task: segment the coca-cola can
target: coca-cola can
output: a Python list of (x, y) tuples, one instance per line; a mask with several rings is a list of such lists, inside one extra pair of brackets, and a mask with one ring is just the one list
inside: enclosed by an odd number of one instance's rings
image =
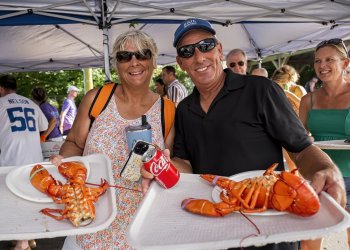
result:
[(174, 186), (179, 180), (180, 176), (179, 172), (169, 160), (165, 156), (162, 151), (156, 148), (157, 147), (150, 146), (144, 154), (142, 158), (144, 165), (145, 170), (153, 174), (157, 182), (164, 188), (168, 189)]

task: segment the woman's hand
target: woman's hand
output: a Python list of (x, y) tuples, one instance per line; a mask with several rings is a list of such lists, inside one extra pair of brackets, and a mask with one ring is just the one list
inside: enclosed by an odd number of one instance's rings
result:
[(60, 165), (62, 163), (62, 159), (65, 158), (61, 155), (51, 155), (49, 159), (52, 164), (56, 166)]
[[(153, 174), (149, 173), (151, 172), (146, 171), (143, 165), (143, 163), (141, 169), (142, 183), (141, 182), (142, 189), (142, 193), (145, 194), (149, 188), (154, 178)], [(168, 149), (164, 149), (163, 152), (164, 156), (170, 161), (170, 151)]]

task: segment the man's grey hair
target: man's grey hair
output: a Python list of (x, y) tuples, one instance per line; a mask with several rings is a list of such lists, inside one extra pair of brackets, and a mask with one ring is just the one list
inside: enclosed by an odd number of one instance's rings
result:
[(247, 62), (247, 56), (245, 52), (243, 50), (236, 48), (237, 49), (233, 49), (230, 51), (229, 52), (226, 56), (226, 61), (227, 61), (229, 56), (236, 54), (242, 54)]

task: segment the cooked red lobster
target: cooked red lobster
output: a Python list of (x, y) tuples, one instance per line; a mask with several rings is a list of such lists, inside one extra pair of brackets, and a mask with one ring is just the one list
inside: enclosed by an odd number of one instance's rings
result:
[[(99, 196), (105, 193), (109, 186), (106, 180), (101, 180), (101, 184), (97, 188), (87, 187), (85, 183), (87, 176), (87, 170), (82, 162), (74, 161), (68, 162), (61, 163), (58, 167), (59, 172), (68, 179), (67, 183), (63, 184), (59, 181), (55, 180), (43, 166), (39, 164), (34, 166), (30, 174), (30, 181), (35, 188), (51, 197), (55, 203), (61, 204), (65, 204), (65, 209), (54, 209), (46, 208), (39, 211), (57, 220), (69, 219), (74, 226), (78, 227), (87, 225), (91, 223), (95, 217), (95, 211), (94, 202), (97, 202)], [(53, 213), (56, 213), (60, 215), (51, 214)]]
[(280, 211), (287, 211), (294, 214), (302, 216), (311, 216), (318, 212), (320, 207), (320, 202), (318, 196), (314, 190), (305, 179), (297, 175), (297, 168), (291, 172), (282, 172), (277, 175), (274, 171), (278, 164), (276, 162), (266, 170), (262, 176), (247, 179), (237, 182), (224, 177), (212, 175), (201, 175), (201, 177), (214, 185), (218, 186), (223, 190), (220, 195), (222, 202), (216, 203), (202, 199), (195, 199), (191, 198), (185, 199), (182, 203), (182, 208), (190, 212), (206, 216), (214, 216), (212, 217), (224, 216), (234, 211), (240, 211), (245, 213), (262, 212), (270, 208)]

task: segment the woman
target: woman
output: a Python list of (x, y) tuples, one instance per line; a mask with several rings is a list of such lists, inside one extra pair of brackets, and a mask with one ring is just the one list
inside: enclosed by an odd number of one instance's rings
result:
[[(322, 87), (304, 96), (301, 101), (299, 116), (305, 127), (311, 134), (315, 141), (336, 140), (344, 140), (350, 137), (350, 82), (346, 81), (344, 76), (345, 70), (349, 64), (348, 50), (341, 39), (331, 39), (320, 43), (316, 48), (314, 63), (314, 68), (318, 78), (323, 82)], [(350, 199), (349, 195), (350, 189), (350, 152), (347, 150), (324, 150), (332, 159), (337, 165), (342, 172), (346, 184), (347, 194), (347, 209), (349, 212), (350, 204)], [(314, 248), (311, 249), (317, 249), (321, 247), (322, 240), (310, 241), (307, 243)], [(350, 229), (347, 230), (348, 238), (348, 243), (350, 247)]]
[[(285, 93), (295, 112), (299, 115), (299, 109), (301, 97), (306, 94), (306, 90), (301, 86), (296, 84), (299, 79), (299, 75), (294, 67), (287, 65), (283, 65), (274, 72), (271, 79), (283, 88)], [(297, 168), (295, 164), (291, 159), (287, 152), (283, 149), (283, 154), (287, 165), (290, 170)]]
[[(156, 67), (157, 48), (153, 39), (145, 33), (137, 30), (133, 30), (122, 34), (115, 41), (112, 54), (115, 60), (114, 65), (121, 82), (117, 87), (105, 110), (95, 119), (89, 131), (90, 121), (88, 114), (92, 102), (97, 93), (97, 89), (90, 90), (83, 99), (71, 130), (59, 153), (65, 157), (76, 155), (89, 155), (95, 153), (103, 153), (109, 156), (112, 162), (114, 178), (117, 185), (142, 191), (140, 182), (132, 182), (120, 177), (120, 173), (129, 153), (126, 137), (125, 128), (129, 126), (141, 125), (141, 117), (145, 114), (152, 129), (152, 142), (162, 148), (172, 148), (174, 133), (173, 126), (165, 141), (162, 134), (161, 115), (161, 97), (149, 89), (149, 87), (153, 72)], [(79, 247), (83, 249), (129, 249), (126, 240), (126, 229), (134, 214), (142, 198), (141, 192), (136, 192), (123, 189), (119, 189), (117, 198), (118, 214), (114, 221), (107, 229), (88, 235), (80, 235), (76, 237), (67, 237), (64, 249), (70, 249)], [(56, 156), (52, 161), (57, 164), (61, 157)]]
[(160, 78), (159, 78), (155, 80), (155, 92), (159, 94), (162, 97), (167, 97), (167, 94), (166, 87), (162, 79)]
[(294, 67), (287, 65), (283, 65), (274, 72), (272, 77), (271, 79), (277, 83), (286, 91), (288, 91), (300, 98), (304, 96), (307, 92), (306, 92), (305, 88), (300, 85), (296, 84), (296, 83), (299, 79), (299, 75), (295, 69)]
[(43, 142), (47, 140), (50, 141), (62, 141), (63, 139), (59, 129), (59, 121), (60, 121), (58, 109), (49, 103), (47, 101), (47, 97), (46, 90), (41, 87), (37, 87), (32, 90), (31, 94), (34, 101), (40, 108), (43, 112), (49, 123), (48, 128), (47, 130), (41, 133), (41, 141)]

